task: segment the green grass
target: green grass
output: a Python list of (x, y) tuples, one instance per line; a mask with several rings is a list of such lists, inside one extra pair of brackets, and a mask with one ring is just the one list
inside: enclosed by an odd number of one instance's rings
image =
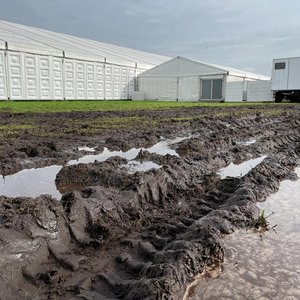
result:
[(274, 103), (244, 103), (246, 102), (238, 103), (232, 103), (228, 102), (224, 103), (194, 102), (177, 102), (155, 101), (92, 101), (87, 100), (83, 101), (14, 101), (10, 102), (6, 101), (0, 102), (0, 112), (19, 113), (37, 113), (64, 112), (87, 111), (123, 111), (146, 110), (158, 110), (174, 108), (176, 109), (192, 107), (219, 107), (242, 106), (274, 105)]
[(129, 117), (104, 117), (89, 119), (81, 120), (83, 119), (75, 119), (65, 122), (64, 126), (65, 126), (62, 132), (66, 133), (87, 134), (93, 134), (100, 133), (104, 130), (119, 129), (126, 129), (135, 128), (139, 123), (139, 127), (143, 127), (147, 128), (152, 127), (158, 125), (158, 120), (153, 120), (155, 119), (148, 118), (141, 116), (131, 116)]
[(4, 131), (17, 130), (21, 130), (32, 129), (33, 127), (32, 125), (28, 124), (22, 125), (22, 124), (20, 125), (0, 125), (0, 131)]
[(0, 125), (0, 138), (13, 138), (17, 137), (22, 136), (23, 133), (28, 130), (33, 130), (35, 127), (33, 125), (29, 124), (10, 124), (6, 125)]

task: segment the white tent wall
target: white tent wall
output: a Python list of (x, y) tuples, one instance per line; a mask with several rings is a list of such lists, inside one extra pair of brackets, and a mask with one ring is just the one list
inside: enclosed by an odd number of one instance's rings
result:
[(135, 88), (136, 79), (135, 70), (134, 68), (128, 68), (128, 99), (131, 99), (132, 95), (132, 94), (135, 90), (136, 86)]
[(189, 76), (185, 77), (138, 77), (138, 90), (143, 91), (145, 99), (149, 100), (176, 101), (195, 101), (199, 100), (200, 88), (200, 80), (199, 76)]
[[(150, 76), (142, 76), (138, 77), (138, 91), (144, 92), (144, 98), (148, 100), (191, 101), (219, 101), (224, 100), (228, 102), (257, 101), (272, 101), (271, 84), (269, 80), (257, 80), (235, 76), (225, 75), (221, 74), (219, 75), (191, 76), (178, 77)], [(223, 79), (222, 93), (223, 97), (222, 99), (201, 99), (202, 91), (201, 87), (202, 85), (202, 80), (214, 80), (216, 79)]]
[(6, 45), (5, 41), (0, 39), (0, 51), (1, 49), (4, 50), (6, 49)]
[(86, 96), (86, 87), (85, 83), (86, 77), (85, 79), (86, 62), (72, 59), (67, 58), (69, 59), (65, 59), (63, 64), (64, 66), (64, 71), (65, 95), (65, 99), (69, 100), (78, 99), (84, 99)]
[(7, 94), (6, 79), (5, 75), (6, 73), (6, 69), (4, 57), (5, 56), (4, 51), (5, 50), (0, 50), (0, 100), (4, 100), (7, 99)]
[[(37, 94), (35, 99), (40, 100), (38, 99), (47, 100), (47, 99), (62, 100), (64, 97), (64, 86), (65, 86), (63, 70), (63, 62), (62, 58), (58, 57), (48, 56), (37, 56), (39, 62), (35, 69), (36, 73), (36, 77), (39, 82), (37, 88)], [(30, 94), (27, 98), (26, 96), (25, 99), (31, 100)]]
[(247, 82), (247, 101), (251, 102), (262, 101), (273, 101), (273, 94), (271, 90), (271, 81), (267, 80), (261, 80), (259, 81), (251, 81)]
[(198, 76), (189, 76), (187, 77), (180, 77), (178, 81), (178, 101), (195, 101), (199, 100), (200, 94), (200, 77)]
[(118, 46), (80, 38), (64, 34), (52, 32), (36, 28), (8, 22), (0, 21), (0, 100), (82, 100), (86, 99), (95, 100), (109, 100), (130, 99), (132, 94), (135, 90), (136, 76), (140, 73), (150, 69), (159, 64), (164, 62), (170, 58), (154, 54)]
[(37, 100), (52, 99), (56, 100), (63, 99), (63, 65), (62, 58), (50, 56), (33, 54), (13, 51), (7, 51), (5, 56), (7, 65), (7, 69), (5, 73), (6, 77), (6, 85), (8, 85), (8, 94), (6, 99), (19, 100)]
[(149, 100), (177, 100), (177, 78), (173, 77), (139, 77), (138, 80), (138, 90), (143, 92), (144, 94), (144, 99)]
[(15, 51), (0, 50), (0, 100), (71, 100), (100, 99), (98, 100), (130, 99), (132, 93), (135, 89), (135, 78), (137, 74), (145, 71), (145, 69), (134, 67), (123, 66), (94, 61), (90, 61), (60, 57), (44, 55)]
[(114, 84), (113, 71), (113, 66), (109, 64), (107, 65), (105, 65), (105, 97), (106, 99), (113, 100), (114, 98)]
[(225, 101), (232, 102), (242, 102), (244, 99), (244, 94), (245, 78), (241, 77), (233, 76), (228, 75), (226, 79), (226, 86), (225, 97)]
[[(138, 92), (144, 92), (145, 99), (152, 100), (156, 99), (161, 100), (194, 101), (221, 101), (238, 102), (247, 101), (247, 83), (253, 81), (267, 80), (269, 77), (262, 75), (250, 73), (239, 70), (186, 59), (182, 57), (176, 57), (149, 70), (138, 76)], [(270, 91), (269, 86), (265, 85), (260, 87), (265, 89), (265, 95)]]
[(88, 61), (82, 61), (71, 59), (65, 59), (65, 78), (66, 100), (82, 100), (87, 99), (91, 100), (96, 99), (102, 100), (104, 99), (109, 100), (130, 99), (131, 95), (134, 90), (134, 80), (137, 70), (134, 68), (115, 65), (104, 63)]
[[(209, 75), (201, 76), (197, 75), (189, 76), (172, 77), (166, 76), (147, 76), (143, 75), (138, 77), (138, 91), (143, 92), (144, 94), (144, 98), (148, 100), (188, 101), (197, 101), (201, 100), (201, 80), (210, 80), (219, 79), (223, 80), (222, 91), (223, 98), (219, 100), (224, 99), (225, 91), (225, 75), (221, 74), (217, 75)], [(208, 99), (203, 99), (206, 101)]]
[(48, 98), (58, 100), (63, 99), (62, 63), (62, 59), (60, 57), (56, 57), (39, 55), (37, 56), (38, 60), (38, 65), (36, 69), (36, 77), (39, 81), (39, 85), (40, 93), (38, 99), (44, 100)]
[(226, 101), (231, 102), (237, 102), (246, 101), (250, 102), (261, 101), (273, 101), (273, 96), (271, 90), (271, 80), (256, 80), (251, 78), (232, 76), (227, 76), (226, 91)]
[[(113, 80), (112, 84), (113, 88), (113, 99), (121, 99), (122, 95), (122, 90), (121, 73), (121, 67), (119, 66), (112, 66), (113, 75), (112, 80)], [(106, 69), (107, 71), (107, 68)]]

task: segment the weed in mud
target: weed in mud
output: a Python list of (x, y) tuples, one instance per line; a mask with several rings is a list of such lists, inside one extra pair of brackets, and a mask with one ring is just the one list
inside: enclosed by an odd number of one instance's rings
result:
[(254, 221), (253, 227), (256, 228), (262, 228), (264, 230), (268, 230), (269, 224), (265, 215), (265, 211), (263, 209), (258, 216)]
[[(275, 213), (273, 212), (267, 216), (265, 216), (265, 211), (263, 210), (261, 210), (257, 218), (255, 218), (252, 222), (250, 226), (250, 228), (252, 228), (258, 231), (259, 232), (264, 232), (269, 230), (270, 228), (270, 224), (268, 220), (269, 217)], [(273, 230), (276, 226), (276, 225), (272, 227)]]

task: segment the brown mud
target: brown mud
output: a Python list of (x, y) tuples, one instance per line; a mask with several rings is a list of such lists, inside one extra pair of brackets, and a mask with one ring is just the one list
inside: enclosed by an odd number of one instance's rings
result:
[[(141, 151), (136, 160), (149, 160), (163, 166), (159, 169), (131, 174), (121, 167), (128, 161), (118, 156), (103, 162), (65, 166), (58, 174), (56, 180), (57, 187), (65, 193), (59, 202), (46, 195), (35, 198), (10, 198), (0, 195), (0, 246), (1, 250), (0, 271), (0, 299), (182, 299), (186, 289), (193, 279), (207, 267), (223, 260), (224, 248), (222, 237), (238, 228), (251, 227), (259, 211), (255, 203), (265, 200), (268, 195), (277, 191), (280, 181), (287, 179), (297, 179), (294, 170), (299, 163), (300, 152), (299, 111), (296, 107), (283, 106), (275, 114), (267, 105), (258, 111), (250, 106), (241, 114), (236, 113), (237, 108), (211, 109), (207, 108), (133, 113), (144, 118), (144, 124), (121, 128), (103, 127), (103, 132), (62, 134), (59, 139), (38, 136), (30, 132), (25, 133), (26, 141), (16, 138), (9, 139), (2, 144), (0, 161), (3, 175), (25, 167), (47, 165), (58, 161), (63, 162), (83, 155), (75, 148), (84, 145), (95, 147), (127, 150), (133, 147), (148, 147), (159, 141), (160, 137), (193, 136), (173, 146), (180, 156), (160, 155)], [(116, 113), (76, 113), (71, 114), (32, 115), (32, 120), (43, 120), (52, 132), (58, 131), (63, 119), (80, 118), (85, 123), (85, 118), (114, 117)], [(239, 163), (264, 155), (268, 157), (244, 176), (221, 179), (217, 172), (232, 162)], [(118, 117), (129, 117), (131, 113), (119, 113)], [(17, 116), (5, 116), (6, 122)], [(256, 143), (244, 143), (254, 138)], [(149, 128), (150, 120), (154, 125)]]

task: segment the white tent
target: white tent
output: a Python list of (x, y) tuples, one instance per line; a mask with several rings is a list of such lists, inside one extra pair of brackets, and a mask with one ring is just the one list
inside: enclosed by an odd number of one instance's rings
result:
[(168, 57), (161, 56), (131, 49), (76, 37), (3, 21), (0, 21), (0, 100), (11, 100), (84, 99), (130, 99), (134, 88), (134, 80), (138, 74), (168, 60)]
[(270, 78), (266, 76), (242, 71), (235, 69), (201, 62), (180, 57), (176, 57), (153, 68), (138, 75), (138, 91), (143, 93), (146, 100), (165, 100), (188, 101), (259, 101), (272, 101), (271, 85)]

